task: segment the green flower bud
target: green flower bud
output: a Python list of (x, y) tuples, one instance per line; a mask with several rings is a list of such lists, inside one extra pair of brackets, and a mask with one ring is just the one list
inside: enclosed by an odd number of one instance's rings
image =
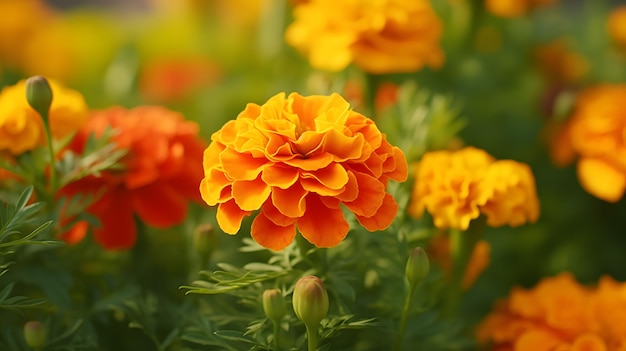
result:
[(204, 224), (199, 226), (198, 226), (194, 232), (193, 243), (194, 249), (200, 256), (208, 258), (211, 254), (217, 245), (217, 237), (215, 234), (213, 226), (210, 224)]
[(327, 291), (322, 281), (317, 276), (306, 276), (299, 279), (294, 288), (292, 303), (294, 311), (299, 319), (303, 321), (307, 328), (315, 328), (327, 314), (329, 307), (329, 301)]
[(284, 297), (279, 289), (269, 289), (264, 291), (262, 299), (263, 309), (267, 317), (274, 322), (278, 324), (286, 312), (286, 303)]
[(47, 119), (49, 110), (52, 102), (53, 96), (52, 90), (46, 78), (42, 76), (34, 76), (26, 79), (26, 98), (29, 104), (34, 110), (38, 112), (43, 119), (45, 124), (48, 125), (48, 121)]
[(410, 285), (414, 286), (420, 282), (428, 275), (429, 271), (429, 261), (427, 256), (424, 250), (420, 247), (415, 247), (411, 252), (407, 261), (405, 271), (405, 275)]
[(38, 321), (28, 321), (24, 326), (24, 335), (26, 343), (30, 347), (35, 350), (40, 350), (45, 343), (46, 337), (44, 328), (42, 324)]

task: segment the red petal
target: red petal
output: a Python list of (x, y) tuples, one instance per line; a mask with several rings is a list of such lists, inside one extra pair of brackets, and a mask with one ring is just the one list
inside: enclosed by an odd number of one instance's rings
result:
[(139, 217), (147, 224), (159, 228), (167, 228), (173, 225), (181, 223), (185, 219), (187, 212), (187, 203), (176, 191), (167, 184), (161, 183), (160, 182), (134, 190), (132, 199), (134, 207)]

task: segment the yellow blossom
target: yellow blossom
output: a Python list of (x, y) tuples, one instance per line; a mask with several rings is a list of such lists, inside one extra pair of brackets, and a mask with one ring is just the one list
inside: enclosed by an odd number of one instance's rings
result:
[(374, 74), (416, 71), (427, 65), (437, 69), (443, 64), (444, 56), (439, 44), (442, 33), (442, 24), (428, 0), (345, 0), (341, 1), (327, 0), (312, 0), (296, 4), (294, 11), (295, 20), (286, 30), (286, 41), (307, 56), (312, 66), (316, 68), (331, 71), (341, 71), (352, 63), (367, 72)]
[[(26, 99), (26, 81), (23, 80), (14, 85), (3, 88), (0, 92), (0, 150), (7, 150), (13, 154), (19, 154), (33, 149), (45, 142), (45, 136), (43, 122), (40, 116), (31, 108)], [(53, 80), (49, 80), (53, 94), (53, 98), (49, 113), (50, 126), (52, 138), (62, 138), (76, 131), (86, 123), (88, 108), (83, 96), (79, 92), (67, 88)]]
[(487, 223), (492, 226), (510, 225), (514, 226), (536, 221), (539, 213), (539, 204), (536, 194), (534, 178), (528, 165), (509, 160), (497, 161), (485, 151), (471, 147), (467, 147), (458, 151), (438, 151), (426, 153), (416, 165), (415, 180), (413, 191), (413, 199), (408, 210), (410, 215), (420, 218), (426, 210), (432, 215), (436, 227), (466, 230), (472, 220), (477, 218), (482, 214), (487, 217)]

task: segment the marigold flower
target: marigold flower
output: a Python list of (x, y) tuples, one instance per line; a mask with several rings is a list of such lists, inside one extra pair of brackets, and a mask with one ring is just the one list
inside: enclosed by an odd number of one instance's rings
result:
[(354, 213), (358, 221), (369, 231), (386, 229), (393, 220), (398, 208), (396, 201), (385, 190), (388, 180), (404, 181), (407, 176), (407, 165), (402, 151), (389, 143), (371, 120), (350, 109), (350, 105), (339, 95), (305, 97), (295, 93), (288, 95), (281, 93), (269, 99), (264, 105), (250, 104), (238, 116), (212, 135), (212, 141), (204, 154), (204, 176), (200, 189), (203, 198), (210, 206), (217, 205), (217, 223), (226, 233), (235, 234), (240, 228), (243, 217), (260, 210), (252, 224), (251, 235), (261, 245), (274, 250), (281, 250), (293, 241), (297, 228), (306, 239), (318, 247), (331, 247), (339, 244), (347, 234), (349, 227), (340, 205)]
[(316, 68), (331, 71), (340, 71), (352, 63), (367, 72), (378, 74), (416, 71), (427, 65), (437, 69), (443, 64), (444, 56), (439, 44), (442, 33), (442, 23), (427, 0), (396, 0), (368, 1), (346, 0), (342, 1), (324, 0), (312, 0), (297, 4), (294, 10), (295, 21), (286, 30), (286, 41), (307, 56), (312, 66)]
[(553, 155), (559, 155), (558, 162), (562, 164), (577, 157), (577, 174), (582, 187), (589, 193), (608, 202), (616, 202), (622, 197), (626, 188), (626, 143), (623, 136), (626, 131), (626, 116), (623, 112), (626, 95), (626, 85), (616, 85), (606, 84), (588, 88), (577, 97), (574, 108), (573, 113), (562, 128), (557, 141), (553, 146)]
[(160, 107), (143, 106), (128, 110), (120, 106), (93, 112), (87, 124), (76, 137), (71, 146), (74, 151), (81, 152), (89, 135), (93, 133), (97, 137), (102, 135), (106, 128), (113, 128), (118, 132), (111, 140), (120, 148), (128, 150), (121, 162), (125, 168), (123, 171), (106, 171), (100, 177), (92, 176), (79, 180), (63, 189), (64, 194), (92, 194), (100, 197), (86, 210), (101, 220), (101, 227), (93, 229), (95, 240), (107, 249), (124, 249), (132, 247), (136, 238), (134, 214), (148, 225), (158, 228), (165, 228), (181, 223), (186, 217), (188, 200), (201, 201), (197, 188), (202, 176), (202, 153), (206, 145), (198, 136), (199, 127), (196, 123), (184, 120), (181, 114)]
[[(26, 80), (21, 80), (17, 84), (3, 88), (0, 92), (0, 150), (7, 150), (15, 155), (31, 150), (45, 143), (45, 134), (43, 120), (28, 103), (26, 96)], [(53, 80), (48, 80), (53, 93), (53, 98), (49, 113), (49, 118), (52, 137), (60, 139), (78, 130), (86, 123), (88, 116), (88, 107), (83, 97), (79, 92), (67, 88)]]
[(538, 67), (544, 77), (553, 84), (571, 84), (580, 81), (586, 75), (589, 70), (589, 65), (587, 60), (581, 55), (571, 50), (566, 41), (560, 39), (542, 45), (536, 48), (535, 53), (535, 58)]
[(495, 349), (513, 349), (523, 351), (548, 350), (621, 350), (626, 343), (626, 306), (625, 283), (619, 283), (608, 277), (601, 278), (597, 287), (586, 287), (579, 284), (571, 274), (566, 272), (553, 277), (544, 279), (531, 289), (514, 288), (508, 298), (497, 303), (493, 312), (487, 316), (478, 328), (477, 338), (480, 343), (492, 343)]
[(534, 178), (529, 166), (510, 160), (497, 161), (485, 151), (471, 147), (467, 147), (458, 151), (438, 151), (426, 153), (416, 165), (416, 178), (413, 190), (413, 200), (408, 209), (410, 215), (420, 218), (426, 210), (433, 216), (434, 225), (439, 228), (453, 228), (466, 231), (472, 219), (478, 218), (481, 214), (486, 215), (488, 225), (493, 226), (509, 225), (514, 226), (538, 220), (539, 206), (535, 188)]
[(613, 41), (619, 46), (626, 47), (626, 5), (622, 5), (617, 7), (613, 9), (609, 15), (607, 23), (607, 28), (610, 36)]
[(485, 6), (489, 12), (497, 16), (508, 18), (519, 17), (539, 7), (551, 4), (558, 0), (485, 0)]

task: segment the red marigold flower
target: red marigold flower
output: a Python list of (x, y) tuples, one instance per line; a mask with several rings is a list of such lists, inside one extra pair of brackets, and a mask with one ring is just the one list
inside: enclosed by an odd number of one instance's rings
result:
[(97, 200), (89, 207), (88, 212), (98, 217), (102, 226), (93, 230), (96, 241), (108, 249), (123, 249), (132, 247), (136, 239), (136, 230), (133, 216), (136, 215), (148, 225), (158, 228), (166, 228), (182, 222), (187, 215), (187, 202), (190, 200), (201, 201), (197, 188), (202, 176), (201, 158), (206, 145), (198, 136), (199, 127), (196, 123), (184, 120), (181, 114), (160, 107), (144, 106), (129, 110), (119, 107), (94, 112), (87, 125), (77, 136), (70, 147), (75, 151), (81, 152), (89, 135), (101, 136), (107, 127), (115, 128), (117, 133), (112, 139), (120, 148), (129, 150), (121, 162), (126, 168), (122, 171), (106, 171), (100, 177), (90, 176), (67, 186), (62, 192), (69, 195), (78, 193), (96, 194)]
[(211, 206), (218, 205), (217, 214), (218, 225), (227, 233), (234, 234), (239, 231), (243, 217), (260, 210), (252, 224), (251, 235), (261, 245), (274, 250), (281, 250), (293, 241), (297, 228), (306, 239), (318, 247), (331, 247), (340, 243), (347, 234), (349, 227), (342, 210), (342, 204), (355, 215), (358, 221), (369, 231), (386, 229), (393, 220), (398, 208), (396, 201), (385, 191), (388, 180), (404, 181), (407, 177), (407, 164), (401, 149), (391, 145), (370, 119), (350, 109), (350, 104), (337, 94), (305, 97), (293, 92), (288, 96), (282, 93), (269, 99), (264, 105), (248, 104), (235, 120), (230, 121), (212, 136), (212, 141), (204, 154), (204, 177), (200, 189), (203, 199)]

